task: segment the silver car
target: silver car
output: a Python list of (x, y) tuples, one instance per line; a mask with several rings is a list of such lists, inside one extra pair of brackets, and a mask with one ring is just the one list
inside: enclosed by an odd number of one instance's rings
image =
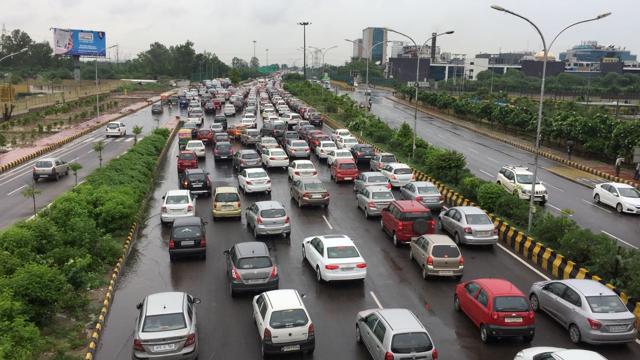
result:
[(199, 344), (196, 317), (196, 309), (195, 305), (201, 303), (199, 299), (183, 292), (165, 292), (148, 295), (141, 303), (137, 304), (138, 314), (134, 335), (132, 359), (178, 359), (193, 360), (198, 357)]
[(41, 177), (48, 178), (53, 178), (58, 181), (61, 176), (68, 175), (69, 169), (68, 164), (64, 161), (57, 158), (45, 158), (39, 160), (35, 162), (33, 170), (33, 180), (36, 181)]
[(378, 171), (382, 169), (386, 164), (390, 163), (394, 163), (398, 161), (394, 154), (390, 153), (377, 153), (370, 161), (370, 170), (373, 171)]
[(354, 192), (358, 192), (359, 190), (363, 189), (368, 186), (384, 186), (391, 190), (391, 186), (388, 180), (385, 176), (378, 172), (360, 172), (354, 181)]
[(299, 157), (306, 158), (310, 157), (310, 150), (309, 146), (305, 140), (293, 139), (287, 139), (285, 147), (287, 153), (291, 158), (295, 157)]
[(543, 310), (562, 325), (568, 329), (570, 340), (574, 343), (607, 344), (633, 342), (636, 338), (635, 317), (627, 308), (614, 291), (597, 281), (584, 279), (567, 279), (537, 282), (531, 286), (529, 300), (534, 311)]
[(498, 239), (498, 233), (493, 223), (486, 213), (480, 208), (468, 206), (462, 206), (460, 207), (454, 207), (444, 212), (440, 212), (440, 224), (443, 230), (451, 234), (456, 244), (477, 245), (492, 245), (497, 243)]
[(392, 191), (385, 186), (369, 186), (359, 190), (356, 194), (357, 207), (362, 210), (366, 218), (373, 216), (377, 216), (381, 215), (383, 209), (389, 205), (391, 201), (395, 200)]
[(419, 202), (433, 211), (440, 211), (444, 202), (444, 198), (440, 193), (437, 187), (432, 182), (419, 181), (415, 181), (401, 187), (400, 191), (401, 195), (401, 199), (408, 200), (414, 200)]
[(259, 130), (255, 129), (243, 129), (241, 132), (240, 138), (241, 144), (246, 145), (259, 143), (261, 138), (261, 136)]
[(226, 257), (227, 269), (227, 276), (230, 282), (229, 289), (232, 297), (238, 293), (251, 291), (256, 292), (260, 292), (278, 289), (279, 283), (279, 278), (277, 266), (272, 261), (267, 245), (263, 242), (252, 241), (250, 242), (241, 242), (236, 244), (228, 250), (223, 251)]
[(256, 239), (261, 235), (272, 235), (281, 234), (286, 238), (290, 237), (291, 230), (291, 226), (289, 218), (283, 205), (277, 201), (259, 201), (248, 207), (245, 212), (245, 216), (247, 220), (247, 227), (253, 230), (253, 234)]

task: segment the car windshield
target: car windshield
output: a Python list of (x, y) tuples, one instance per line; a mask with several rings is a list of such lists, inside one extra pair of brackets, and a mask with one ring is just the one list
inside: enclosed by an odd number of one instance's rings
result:
[(178, 227), (174, 227), (172, 233), (172, 238), (175, 239), (181, 239), (197, 237), (201, 237), (201, 235), (202, 235), (200, 226), (180, 226)]
[(194, 174), (189, 174), (189, 179), (192, 181), (204, 181), (205, 179), (205, 174), (203, 173), (192, 173)]
[(620, 196), (630, 198), (640, 198), (640, 192), (637, 190), (633, 188), (619, 188), (618, 190), (620, 194)]
[(456, 258), (461, 255), (456, 245), (434, 245), (432, 249), (432, 256), (440, 258)]
[(144, 322), (142, 330), (144, 332), (153, 332), (172, 331), (186, 328), (186, 325), (183, 313), (174, 313), (172, 314), (166, 314), (146, 316)]
[(304, 184), (304, 188), (305, 190), (316, 191), (326, 191), (325, 187), (324, 186), (321, 182), (309, 182), (311, 183), (306, 183)]
[(372, 195), (372, 199), (377, 200), (392, 200), (394, 199), (393, 194), (389, 191), (385, 191), (383, 192), (373, 192)]
[(253, 153), (246, 153), (242, 155), (242, 159), (258, 159), (259, 157), (260, 156), (256, 153), (252, 152)]
[(398, 334), (394, 335), (392, 340), (391, 347), (391, 352), (401, 354), (413, 353), (417, 353), (429, 351), (433, 348), (433, 346), (429, 337), (426, 333), (422, 332), (414, 332), (410, 333), (406, 333)]
[(259, 215), (263, 218), (278, 218), (286, 216), (286, 214), (285, 210), (280, 208), (275, 208), (277, 209), (270, 209), (262, 210)]
[(360, 256), (355, 246), (338, 246), (334, 247), (327, 247), (327, 256), (329, 259), (333, 259), (352, 258)]
[(383, 155), (385, 156), (381, 156), (380, 161), (383, 162), (387, 163), (396, 162), (397, 160), (394, 155)]
[(485, 214), (466, 214), (465, 216), (466, 222), (467, 224), (472, 225), (488, 225), (493, 224), (490, 218)]
[(36, 168), (49, 168), (53, 166), (53, 163), (50, 161), (37, 161), (35, 165)]
[(234, 193), (219, 193), (215, 195), (215, 202), (238, 202), (239, 200), (238, 194)]
[(357, 143), (357, 139), (353, 138), (344, 138), (343, 141), (343, 143), (353, 144)]
[(289, 309), (287, 310), (275, 311), (271, 314), (270, 321), (270, 326), (275, 329), (289, 328), (294, 327), (305, 326), (308, 322), (308, 318), (305, 311), (302, 309)]
[(267, 176), (266, 172), (262, 171), (255, 171), (253, 172), (248, 172), (247, 175), (248, 178), (263, 178), (267, 177)]
[(412, 174), (412, 170), (409, 168), (399, 168), (394, 170), (394, 174), (405, 175)]
[(189, 204), (189, 197), (186, 195), (172, 195), (166, 197), (165, 201), (167, 205)]
[(267, 268), (272, 267), (272, 263), (270, 258), (266, 256), (262, 256), (258, 257), (254, 257), (240, 258), (237, 262), (237, 268), (242, 270), (253, 269)]
[(530, 307), (527, 301), (524, 297), (518, 296), (499, 296), (494, 299), (494, 310), (500, 312), (524, 312), (529, 311)]
[(195, 160), (196, 158), (195, 154), (191, 153), (181, 153), (179, 157), (180, 160)]
[[(517, 181), (520, 184), (532, 184), (533, 179), (533, 175), (527, 174), (522, 174), (520, 175), (516, 175)], [(540, 181), (537, 181), (536, 184), (540, 184)]]
[(586, 297), (588, 303), (593, 313), (619, 313), (628, 311), (626, 307), (617, 295), (608, 295), (604, 296), (590, 296)]
[(386, 177), (382, 176), (371, 176), (369, 177), (368, 177), (366, 182), (369, 183), (384, 183), (388, 182), (388, 179)]
[(418, 194), (425, 195), (433, 194), (434, 195), (439, 194), (439, 192), (437, 188), (433, 186), (418, 186), (417, 189)]
[(302, 141), (293, 141), (291, 144), (292, 147), (305, 147), (307, 146), (306, 142)]

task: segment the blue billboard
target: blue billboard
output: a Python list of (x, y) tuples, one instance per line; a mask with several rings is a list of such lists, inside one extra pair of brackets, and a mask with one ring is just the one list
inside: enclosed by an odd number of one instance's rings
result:
[(88, 30), (64, 29), (54, 28), (54, 55), (81, 56), (106, 56), (106, 39), (105, 32)]

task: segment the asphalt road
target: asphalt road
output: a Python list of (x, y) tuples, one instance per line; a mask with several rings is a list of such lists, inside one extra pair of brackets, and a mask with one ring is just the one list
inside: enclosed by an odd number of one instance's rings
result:
[[(32, 182), (32, 168), (35, 162), (43, 158), (56, 157), (68, 162), (78, 162), (84, 167), (78, 171), (78, 182), (82, 181), (85, 177), (99, 167), (98, 155), (93, 150), (94, 143), (100, 140), (105, 140), (105, 147), (102, 153), (103, 165), (112, 159), (122, 154), (133, 145), (134, 136), (131, 129), (136, 125), (143, 126), (142, 133), (138, 138), (138, 141), (160, 124), (164, 123), (172, 116), (180, 115), (178, 108), (174, 107), (171, 111), (165, 106), (164, 114), (152, 116), (148, 107), (126, 116), (118, 120), (126, 123), (127, 133), (126, 137), (105, 139), (104, 126), (67, 144), (62, 147), (40, 157), (25, 163), (11, 170), (0, 175), (0, 195), (3, 199), (0, 203), (0, 229), (10, 225), (21, 219), (33, 216), (33, 203), (31, 199), (25, 199), (20, 192)], [(36, 197), (36, 207), (40, 209), (48, 205), (58, 196), (75, 185), (75, 178), (71, 170), (69, 176), (63, 177), (58, 181), (51, 179), (40, 179), (35, 186), (43, 192)]]
[[(452, 301), (456, 282), (452, 280), (421, 280), (417, 264), (409, 262), (407, 247), (395, 248), (388, 237), (380, 231), (377, 219), (366, 220), (356, 207), (351, 185), (330, 183), (328, 168), (312, 157), (332, 197), (332, 202), (326, 210), (319, 208), (299, 208), (289, 199), (287, 175), (284, 171), (269, 171), (274, 186), (270, 198), (283, 202), (291, 219), (292, 233), (290, 242), (279, 237), (260, 238), (272, 247), (271, 252), (279, 268), (280, 288), (294, 288), (306, 295), (304, 300), (316, 329), (316, 352), (307, 359), (369, 359), (366, 350), (355, 342), (354, 322), (357, 311), (378, 306), (407, 308), (413, 311), (428, 329), (439, 352), (440, 359), (511, 359), (525, 345), (519, 340), (508, 340), (486, 345), (481, 344), (478, 329), (462, 314), (454, 311)], [(261, 359), (258, 335), (251, 316), (251, 295), (231, 298), (226, 277), (223, 251), (238, 242), (255, 240), (247, 230), (246, 221), (211, 221), (211, 199), (201, 197), (196, 204), (196, 213), (207, 220), (207, 260), (186, 260), (170, 263), (168, 253), (169, 228), (161, 226), (159, 216), (161, 198), (166, 191), (178, 188), (176, 168), (177, 143), (173, 143), (162, 169), (150, 205), (149, 217), (125, 265), (98, 349), (97, 360), (130, 359), (138, 303), (148, 294), (165, 291), (185, 291), (203, 299), (198, 308), (200, 359)], [(332, 233), (350, 235), (368, 263), (367, 279), (362, 283), (341, 283), (317, 284), (313, 270), (301, 259), (301, 242), (304, 237)], [(501, 246), (493, 248), (462, 248), (465, 259), (465, 280), (482, 277), (506, 277), (526, 292), (532, 283), (543, 279)], [(531, 346), (547, 345), (572, 348), (567, 332), (547, 316), (540, 314), (537, 318), (537, 332)], [(237, 180), (229, 162), (214, 162), (210, 149), (200, 165), (210, 172), (215, 186), (226, 184), (237, 185)], [(599, 347), (595, 349), (610, 359), (625, 359), (640, 358), (640, 345), (634, 344)], [(267, 199), (267, 195), (242, 196), (243, 209), (255, 201)], [(303, 359), (302, 354), (291, 354), (283, 359)]]
[[(578, 224), (597, 233), (603, 233), (615, 239), (623, 246), (640, 247), (640, 239), (637, 235), (640, 231), (640, 222), (637, 215), (619, 214), (612, 208), (602, 205), (597, 205), (593, 202), (592, 190), (549, 172), (546, 168), (557, 166), (560, 164), (540, 156), (538, 175), (548, 191), (549, 199), (546, 208), (557, 215), (564, 209), (569, 209), (573, 212), (571, 216)], [(508, 144), (495, 140), (448, 122), (431, 117), (418, 111), (417, 135), (429, 143), (439, 147), (455, 150), (465, 155), (468, 167), (476, 176), (489, 181), (495, 181), (497, 173), (503, 165), (525, 165), (533, 169), (534, 157), (532, 153), (518, 149)], [(397, 128), (405, 121), (413, 127), (414, 108), (386, 99), (391, 93), (381, 90), (374, 90), (372, 97), (372, 112), (392, 127)], [(347, 92), (356, 100), (364, 103), (364, 92)]]

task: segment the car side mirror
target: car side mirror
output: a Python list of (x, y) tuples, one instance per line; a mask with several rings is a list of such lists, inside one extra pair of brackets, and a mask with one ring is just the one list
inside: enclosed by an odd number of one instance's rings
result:
[(615, 193), (613, 193), (613, 196), (618, 197), (619, 197), (619, 194)]
[(165, 199), (166, 195), (164, 195), (163, 194), (162, 199)]
[(136, 309), (140, 310), (142, 308), (143, 304), (141, 301), (140, 304), (139, 302), (136, 306)]
[(196, 297), (194, 299), (193, 297), (192, 303), (195, 304), (199, 304), (201, 303), (201, 299)]

